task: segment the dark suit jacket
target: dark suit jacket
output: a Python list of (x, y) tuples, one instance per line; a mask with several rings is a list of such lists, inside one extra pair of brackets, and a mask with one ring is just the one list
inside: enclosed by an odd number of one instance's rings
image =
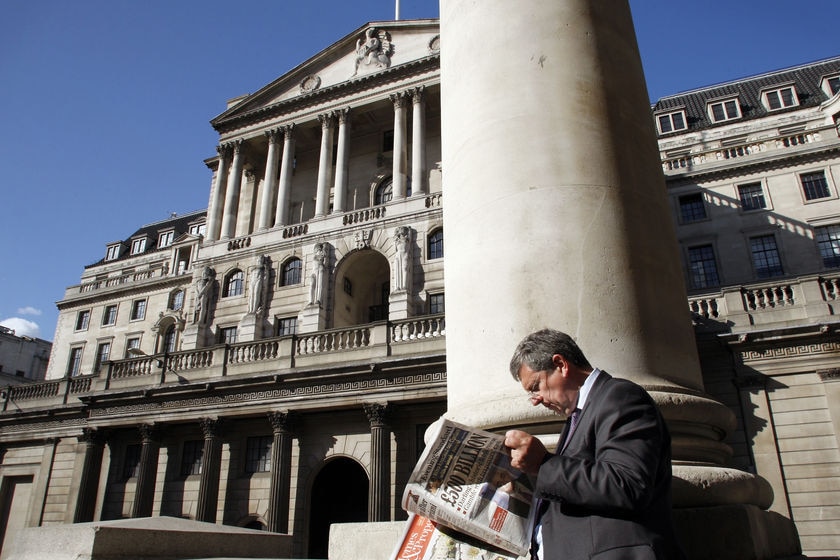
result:
[(601, 371), (587, 398), (577, 426), (564, 451), (549, 457), (540, 468), (536, 487), (537, 495), (549, 503), (542, 518), (543, 558), (549, 560), (597, 559), (604, 560), (683, 559), (683, 555), (676, 542), (671, 519), (671, 451), (670, 436), (664, 421), (652, 399), (643, 388), (630, 381), (613, 377)]

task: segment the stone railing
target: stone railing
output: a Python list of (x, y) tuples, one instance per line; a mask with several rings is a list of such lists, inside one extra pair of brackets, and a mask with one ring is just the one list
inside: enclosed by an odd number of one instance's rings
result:
[(393, 322), (390, 326), (390, 337), (393, 342), (403, 342), (435, 337), (445, 336), (445, 316), (439, 315), (440, 316), (421, 317)]
[(306, 355), (355, 349), (368, 346), (371, 342), (371, 329), (367, 326), (358, 328), (340, 329), (309, 334), (298, 335), (295, 349), (296, 355)]
[(346, 213), (343, 217), (343, 225), (349, 225), (367, 222), (384, 218), (386, 213), (386, 208), (382, 206), (374, 206), (376, 207), (367, 208)]
[(833, 130), (832, 126), (827, 126), (789, 134), (785, 134), (763, 140), (748, 142), (741, 144), (721, 147), (669, 157), (662, 157), (662, 167), (665, 173), (691, 169), (722, 161), (748, 157), (774, 150), (782, 150), (822, 141), (822, 131)]
[(427, 208), (440, 207), (442, 206), (442, 193), (438, 192), (439, 193), (434, 193), (427, 195), (425, 199), (425, 203)]
[(95, 291), (104, 288), (118, 286), (144, 280), (161, 277), (167, 274), (168, 267), (164, 265), (160, 266), (112, 277), (85, 283), (78, 286), (78, 293), (86, 293)]
[(793, 287), (789, 284), (779, 284), (777, 285), (765, 286), (754, 288), (742, 288), (742, 293), (744, 306), (747, 311), (767, 310), (784, 306), (790, 306), (794, 305), (794, 296)]
[(297, 224), (285, 227), (284, 227), (282, 236), (285, 239), (296, 237), (304, 235), (308, 232), (308, 224), (304, 223), (305, 224)]

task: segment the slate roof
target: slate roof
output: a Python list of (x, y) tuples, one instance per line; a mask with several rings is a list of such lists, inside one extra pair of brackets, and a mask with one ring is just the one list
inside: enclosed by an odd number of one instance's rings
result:
[[(829, 99), (819, 85), (822, 78), (827, 75), (840, 73), (840, 56), (827, 59), (702, 88), (661, 98), (652, 107), (652, 112), (657, 113), (671, 109), (685, 109), (688, 129), (659, 135), (664, 136), (677, 134), (761, 118), (769, 114), (761, 100), (761, 91), (766, 88), (794, 83), (800, 105), (772, 111), (774, 115), (816, 106)], [(739, 119), (713, 123), (707, 111), (707, 103), (712, 100), (734, 96), (738, 96), (742, 117)]]
[[(177, 241), (179, 237), (189, 231), (189, 226), (206, 217), (206, 210), (200, 210), (181, 215), (177, 215), (167, 219), (149, 224), (143, 226), (121, 242), (120, 252), (117, 259), (112, 259), (107, 262), (115, 262), (124, 258), (138, 255), (129, 255), (132, 240), (145, 236), (147, 240), (145, 249), (141, 254), (146, 254), (158, 250), (158, 236), (161, 231), (174, 230), (173, 241)], [(85, 268), (97, 266), (107, 261), (103, 258)], [(110, 246), (117, 242), (111, 242), (106, 245)]]

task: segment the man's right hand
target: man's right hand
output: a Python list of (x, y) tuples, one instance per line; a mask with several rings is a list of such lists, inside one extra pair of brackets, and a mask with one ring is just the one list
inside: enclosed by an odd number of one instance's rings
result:
[(505, 446), (511, 450), (511, 466), (529, 474), (537, 474), (539, 468), (548, 452), (542, 442), (537, 438), (521, 430), (508, 430), (505, 435)]

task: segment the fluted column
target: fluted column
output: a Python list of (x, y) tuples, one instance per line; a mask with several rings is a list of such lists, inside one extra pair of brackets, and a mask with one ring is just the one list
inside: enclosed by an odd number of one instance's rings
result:
[(339, 123), (337, 149), (337, 159), (334, 189), (334, 196), (333, 213), (346, 212), (346, 201), (349, 170), (349, 139), (350, 117), (350, 109), (346, 108), (337, 112), (337, 116)]
[(234, 237), (239, 206), (239, 201), (242, 177), (243, 165), (242, 141), (240, 140), (233, 143), (233, 161), (227, 183), (225, 198), (222, 224), (221, 229), (221, 238), (224, 239)]
[(201, 418), (200, 423), (204, 437), (204, 445), (201, 463), (201, 475), (196, 510), (196, 520), (212, 523), (216, 522), (216, 512), (218, 505), (218, 500), (221, 464), (221, 442), (219, 436), (219, 432), (221, 425), (221, 419), (211, 418)]
[(406, 111), (406, 94), (402, 93), (390, 95), (390, 97), (394, 105), (394, 144), (393, 148), (392, 187), (393, 199), (405, 199), (407, 190), (407, 128), (406, 124), (407, 120)]
[(279, 158), (279, 152), (278, 147), (280, 131), (276, 129), (266, 132), (268, 140), (268, 152), (264, 180), (260, 193), (260, 206), (259, 217), (257, 227), (259, 231), (265, 230), (271, 227), (273, 215), (272, 207), (277, 195), (277, 170)]
[(273, 429), (273, 438), (271, 458), (271, 480), (268, 511), (268, 531), (282, 533), (288, 533), (292, 448), (291, 415), (287, 412), (274, 411), (267, 413)]
[(131, 518), (151, 517), (152, 513), (154, 493), (158, 466), (159, 450), (160, 444), (158, 439), (159, 431), (157, 426), (149, 424), (144, 424), (139, 427), (142, 443), (135, 495)]
[(425, 90), (423, 86), (415, 88), (411, 93), (413, 106), (412, 121), (412, 196), (424, 195), (427, 191), (426, 178), (426, 157), (425, 102)]
[(329, 194), (332, 164), (334, 126), (335, 117), (331, 114), (323, 114), (318, 117), (321, 124), (322, 133), (321, 137), (320, 154), (317, 185), (315, 217), (322, 217), (328, 215), (329, 205)]
[(228, 172), (230, 151), (229, 146), (221, 145), (216, 148), (219, 155), (211, 200), (209, 206), (207, 220), (206, 236), (208, 241), (214, 241), (219, 239), (221, 228), (222, 216), (224, 209), (225, 194)]
[(382, 521), (388, 521), (390, 517), (390, 431), (387, 423), (388, 405), (377, 403), (365, 403), (364, 409), (371, 425), (371, 449), (370, 454), (371, 460), (370, 473), (368, 522)]
[(279, 187), (279, 193), (276, 207), (275, 226), (283, 226), (288, 224), (289, 220), (289, 212), (291, 188), (291, 184), (294, 168), (295, 147), (294, 132), (294, 124), (290, 124), (282, 128), (284, 137), (283, 152), (280, 172)]
[(85, 443), (83, 467), (79, 477), (79, 485), (73, 522), (78, 523), (94, 521), (94, 514), (103, 456), (105, 439), (101, 431), (90, 428), (84, 428), (82, 435), (78, 437), (79, 442)]

